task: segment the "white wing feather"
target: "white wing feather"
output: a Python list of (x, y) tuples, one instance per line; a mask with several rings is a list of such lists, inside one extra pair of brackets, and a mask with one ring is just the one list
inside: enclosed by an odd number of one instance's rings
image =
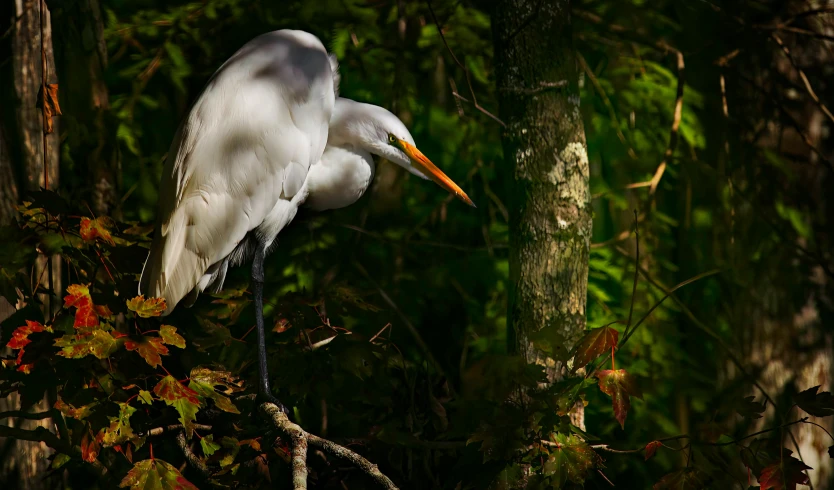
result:
[(333, 75), (329, 58), (321, 42), (314, 36), (305, 32), (284, 30), (265, 34), (247, 43), (215, 73), (175, 136), (164, 171), (160, 191), (160, 209), (153, 242), (140, 282), (140, 294), (165, 298), (168, 307), (166, 314), (191, 290), (205, 288), (211, 274), (206, 272), (230, 255), (250, 231), (254, 231), (267, 247), (294, 216), (298, 206), (306, 196), (305, 181), (310, 165), (320, 159), (326, 143), (328, 126), (334, 102)]

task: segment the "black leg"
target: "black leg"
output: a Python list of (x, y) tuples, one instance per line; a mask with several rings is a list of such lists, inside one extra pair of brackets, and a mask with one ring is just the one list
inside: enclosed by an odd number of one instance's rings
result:
[(257, 338), (258, 344), (258, 358), (259, 372), (258, 399), (276, 404), (285, 414), (289, 415), (288, 409), (276, 398), (271, 393), (268, 374), (266, 345), (265, 344), (265, 334), (263, 312), (264, 263), (265, 250), (263, 246), (258, 244), (256, 248), (252, 265), (252, 286), (255, 305)]

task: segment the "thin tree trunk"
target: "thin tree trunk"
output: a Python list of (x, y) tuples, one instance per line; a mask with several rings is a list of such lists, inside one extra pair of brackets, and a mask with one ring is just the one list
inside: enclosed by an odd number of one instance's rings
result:
[(496, 2), (493, 20), (496, 71), (500, 116), (506, 124), (503, 146), (506, 165), (513, 169), (510, 202), (510, 348), (522, 354), (527, 360), (545, 366), (549, 382), (560, 379), (562, 366), (533, 345), (529, 336), (542, 329), (551, 329), (551, 333), (563, 339), (563, 353), (568, 351), (584, 329), (589, 253), (592, 221), (589, 185), (589, 168), (583, 123), (579, 107), (577, 68), (570, 27), (570, 1), (502, 0)]
[[(0, 189), (4, 210), (8, 202), (15, 202), (22, 197), (22, 190), (35, 190), (45, 185), (44, 174), (48, 175), (49, 187), (53, 189), (58, 185), (59, 140), (57, 131), (46, 137), (46, 154), (45, 159), (42, 112), (36, 107), (38, 93), (42, 83), (42, 48), (49, 69), (46, 83), (56, 83), (52, 50), (51, 23), (48, 10), (44, 10), (41, 18), (41, 2), (37, 0), (15, 0), (10, 34), (11, 70), (2, 72), (2, 86), (9, 89), (2, 96), (5, 101), (11, 101), (11, 109), (3, 109), (2, 120), (5, 147), (0, 148), (0, 173), (11, 178)], [(42, 479), (48, 467), (48, 449), (44, 443), (6, 439), (0, 439), (0, 487), (30, 490), (48, 488)], [(34, 421), (7, 419), (2, 423), (31, 430), (38, 426), (49, 427), (49, 420)], [(19, 400), (15, 393), (0, 400), (0, 411), (20, 409)], [(60, 260), (53, 258), (53, 288), (60, 289)], [(45, 399), (33, 408), (39, 411), (49, 408)], [(48, 259), (42, 258), (37, 265), (38, 272), (46, 267)], [(3, 10), (4, 15), (12, 8), (8, 3)], [(5, 315), (10, 313), (10, 305), (6, 305)], [(4, 222), (12, 218), (4, 215)]]

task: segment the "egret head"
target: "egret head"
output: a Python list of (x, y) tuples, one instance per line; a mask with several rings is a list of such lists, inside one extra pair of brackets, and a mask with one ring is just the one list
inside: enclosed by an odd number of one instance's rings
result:
[(338, 98), (330, 126), (330, 136), (335, 144), (357, 144), (369, 152), (384, 158), (402, 167), (421, 178), (432, 180), (467, 204), (474, 207), (475, 205), (462, 189), (434, 164), (416, 147), (412, 136), (401, 120), (389, 111), (381, 107), (352, 101), (348, 99)]

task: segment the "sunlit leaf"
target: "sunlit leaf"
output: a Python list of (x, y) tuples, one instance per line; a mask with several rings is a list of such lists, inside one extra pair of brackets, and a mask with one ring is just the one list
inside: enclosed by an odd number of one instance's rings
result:
[(166, 345), (167, 344), (172, 345), (176, 347), (183, 348), (186, 346), (185, 339), (177, 333), (177, 328), (169, 325), (162, 325), (160, 329), (160, 335)]
[(31, 343), (31, 340), (27, 337), (32, 333), (47, 331), (52, 332), (51, 328), (47, 327), (36, 321), (26, 320), (26, 325), (19, 327), (13, 331), (12, 336), (6, 346), (12, 349), (19, 349), (15, 363), (18, 371), (28, 374), (33, 366), (30, 364), (24, 364), (22, 361), (24, 354), (25, 346)]
[(136, 463), (121, 482), (120, 487), (128, 487), (132, 490), (198, 490), (198, 488), (182, 476), (177, 469), (168, 463), (160, 459), (148, 459)]
[(60, 399), (54, 403), (53, 408), (58, 409), (64, 416), (80, 420), (82, 420), (92, 413), (92, 409), (97, 403), (82, 406), (77, 408), (65, 403)]
[(89, 428), (84, 434), (82, 438), (81, 444), (82, 460), (92, 463), (96, 460), (100, 451), (100, 439), (98, 436), (94, 436)]
[(197, 393), (192, 389), (185, 386), (169, 374), (161, 380), (154, 388), (153, 391), (156, 396), (170, 406), (174, 407), (180, 415), (179, 420), (183, 425), (185, 429), (187, 438), (191, 438), (194, 428), (194, 421), (198, 410), (201, 404)]
[(202, 367), (198, 367), (191, 371), (190, 376), (189, 388), (198, 393), (201, 398), (205, 399), (209, 398), (214, 400), (216, 406), (222, 410), (232, 413), (241, 413), (228, 397), (217, 392), (216, 389), (225, 394), (230, 394), (243, 390), (242, 382), (235, 379), (231, 373), (224, 371), (217, 371)]
[(67, 335), (55, 340), (54, 345), (62, 348), (58, 355), (69, 358), (80, 358), (89, 355), (93, 355), (100, 359), (104, 359), (108, 357), (115, 351), (118, 346), (116, 339), (108, 332), (101, 330), (94, 330), (91, 334), (86, 336), (78, 335)]
[(613, 408), (615, 417), (623, 428), (630, 405), (630, 396), (634, 396), (638, 398), (642, 398), (642, 393), (632, 377), (624, 370), (606, 370), (600, 371), (595, 375), (599, 380), (599, 386), (602, 391), (612, 397)]
[(95, 241), (97, 238), (111, 245), (115, 245), (115, 243), (109, 230), (108, 231), (108, 226), (112, 225), (112, 220), (106, 217), (101, 217), (94, 219), (85, 217), (81, 219), (80, 226), (80, 234), (83, 240), (91, 242)]
[(134, 433), (130, 424), (130, 418), (136, 410), (126, 403), (118, 403), (120, 408), (118, 417), (108, 417), (111, 423), (105, 431), (103, 438), (103, 442), (106, 446), (110, 446), (122, 443), (127, 441), (134, 437)]
[(200, 439), (201, 448), (206, 456), (210, 456), (214, 453), (221, 448), (220, 444), (213, 442), (213, 434), (208, 434), (210, 435), (205, 436)]
[(162, 298), (145, 298), (143, 294), (127, 301), (127, 306), (130, 311), (134, 311), (137, 315), (143, 318), (147, 318), (159, 316), (165, 311), (166, 307), (165, 300)]
[(168, 355), (168, 348), (164, 345), (162, 337), (151, 337), (145, 336), (139, 341), (129, 340), (124, 342), (125, 348), (129, 351), (136, 351), (150, 366), (155, 368), (161, 364), (161, 355)]

